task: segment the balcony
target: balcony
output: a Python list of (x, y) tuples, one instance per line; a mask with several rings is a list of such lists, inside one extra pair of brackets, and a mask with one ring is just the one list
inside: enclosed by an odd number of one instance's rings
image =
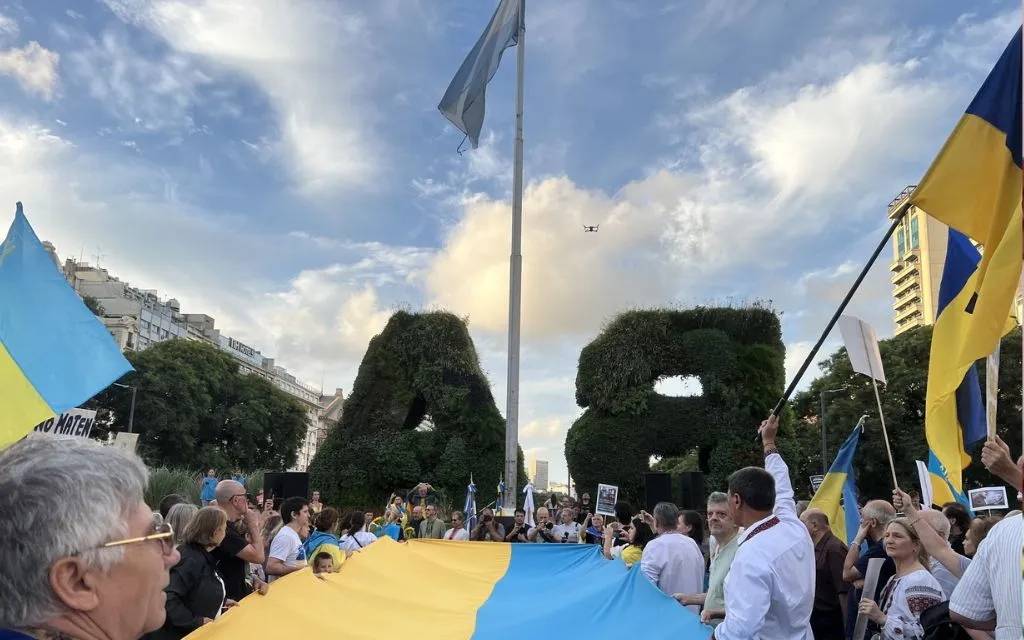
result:
[(904, 264), (902, 260), (898, 260), (891, 263), (890, 264), (889, 268), (891, 272), (899, 272), (904, 268)]
[(906, 200), (916, 187), (918, 185), (909, 185), (899, 194), (892, 200), (888, 206), (887, 213), (891, 220), (894, 213), (898, 208)]
[(903, 306), (896, 311), (895, 320), (898, 326), (904, 324), (904, 321), (910, 321), (915, 316), (921, 316), (923, 308), (921, 302), (913, 302)]
[(905, 298), (909, 291), (916, 289), (920, 289), (918, 278), (907, 278), (895, 284), (893, 290), (893, 296), (897, 299)]
[(920, 272), (919, 265), (915, 263), (905, 263), (904, 269), (891, 275), (891, 281), (894, 287), (900, 287), (906, 282), (915, 282), (920, 276)]

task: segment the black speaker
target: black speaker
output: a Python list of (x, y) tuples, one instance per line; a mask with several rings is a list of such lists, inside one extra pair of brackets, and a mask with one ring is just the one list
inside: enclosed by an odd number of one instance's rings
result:
[(705, 495), (703, 474), (699, 472), (681, 472), (678, 477), (680, 494), (679, 495), (678, 506), (683, 510), (691, 510), (703, 513), (706, 508), (706, 495)]
[(652, 513), (656, 504), (660, 502), (672, 502), (672, 498), (671, 475), (666, 472), (648, 472), (644, 474), (645, 484), (645, 508), (648, 513)]
[(274, 499), (275, 507), (279, 507), (281, 501), (291, 497), (298, 497), (309, 498), (309, 474), (304, 472), (279, 472), (275, 473), (266, 473), (264, 477), (264, 500)]

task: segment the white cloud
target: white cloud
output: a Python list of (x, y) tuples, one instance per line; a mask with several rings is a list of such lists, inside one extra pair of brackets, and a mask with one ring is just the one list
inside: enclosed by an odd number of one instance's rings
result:
[(106, 0), (106, 4), (123, 19), (142, 26), (163, 38), (178, 52), (200, 57), (214, 67), (236, 73), (256, 84), (265, 94), (276, 113), (283, 144), (280, 150), (296, 182), (311, 194), (331, 190), (340, 186), (366, 188), (377, 172), (379, 153), (375, 153), (369, 131), (375, 119), (359, 97), (364, 95), (371, 80), (364, 64), (366, 24), (356, 11), (317, 0), (298, 0), (286, 3), (269, 0), (215, 2), (211, 0)]
[(16, 37), (20, 30), (18, 23), (12, 18), (8, 16), (0, 14), (0, 38), (5, 37)]
[[(45, 100), (53, 100), (59, 79), (57, 67), (60, 59), (60, 55), (43, 47), (35, 40), (20, 48), (11, 48), (0, 52), (0, 75), (6, 75), (15, 78), (24, 90), (36, 94)], [(0, 29), (4, 28), (4, 23), (0, 20)]]

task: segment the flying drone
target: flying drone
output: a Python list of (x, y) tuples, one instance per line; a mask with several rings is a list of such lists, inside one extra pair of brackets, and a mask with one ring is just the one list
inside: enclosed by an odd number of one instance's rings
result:
[(583, 225), (584, 231), (587, 232), (594, 232), (594, 233), (598, 232), (599, 228), (600, 225)]

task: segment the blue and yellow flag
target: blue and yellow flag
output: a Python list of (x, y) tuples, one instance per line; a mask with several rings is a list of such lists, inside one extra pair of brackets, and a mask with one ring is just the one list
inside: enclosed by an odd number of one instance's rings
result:
[[(628, 570), (620, 560), (606, 560), (596, 545), (545, 545), (421, 540), (399, 543), (384, 537), (351, 556), (338, 572), (315, 578), (307, 568), (275, 581), (266, 596), (250, 595), (211, 624), (204, 625), (190, 635), (189, 640), (225, 640), (252, 637), (375, 638), (392, 635), (382, 629), (381, 620), (415, 620), (410, 636), (417, 639), (501, 639), (546, 636), (572, 622), (572, 635), (588, 638), (623, 638), (641, 635), (647, 640), (707, 640), (712, 630), (701, 624), (697, 616), (660, 591), (636, 566)], [(295, 612), (332, 612), (341, 610), (352, 612), (348, 615), (291, 615)]]
[(860, 525), (860, 516), (857, 499), (856, 481), (852, 464), (859, 442), (863, 423), (858, 423), (842, 446), (818, 490), (814, 495), (808, 507), (819, 509), (828, 516), (833, 534), (848, 545), (852, 544)]
[(503, 52), (518, 43), (523, 17), (522, 0), (501, 0), (487, 27), (456, 73), (438, 106), (441, 113), (469, 138), (473, 148), (478, 147), (485, 113), (485, 94), (487, 85), (497, 71)]
[(67, 282), (39, 240), (23, 213), (22, 205), (18, 202), (14, 221), (0, 249), (0, 408), (0, 449), (26, 436), (40, 422), (80, 405), (132, 369), (107, 330), (84, 304)]
[(1021, 140), (1021, 29), (1015, 35), (909, 200), (933, 217), (983, 245), (985, 251), (981, 261), (940, 312), (935, 323), (931, 345), (926, 402), (925, 431), (929, 449), (929, 465), (937, 504), (963, 498), (962, 469), (970, 460), (964, 456), (964, 435), (958, 416), (958, 392), (976, 361), (992, 353), (1005, 333), (1018, 286), (1024, 250), (1021, 210), (1022, 184)]

